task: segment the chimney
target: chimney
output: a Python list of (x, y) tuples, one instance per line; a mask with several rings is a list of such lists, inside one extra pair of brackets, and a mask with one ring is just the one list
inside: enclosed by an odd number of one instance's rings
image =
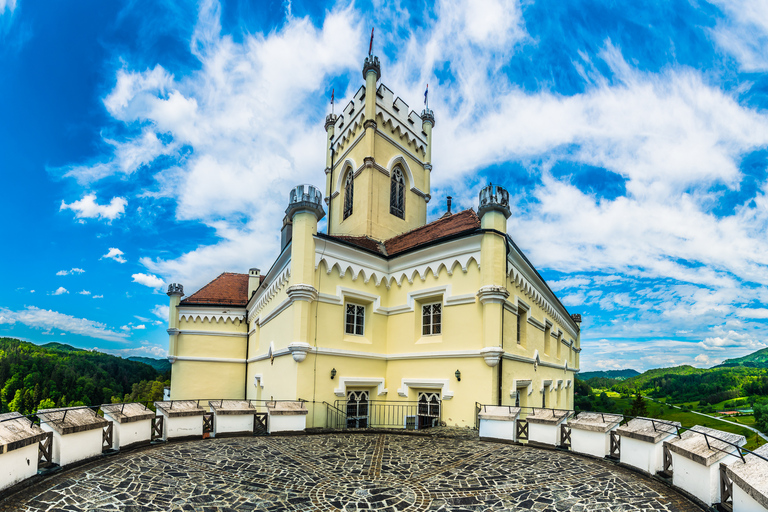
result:
[(260, 284), (260, 269), (256, 268), (252, 268), (249, 270), (248, 289), (248, 301), (252, 297), (253, 293), (257, 290)]
[(447, 196), (447, 212), (449, 215), (451, 214), (451, 210), (452, 198), (451, 196)]
[(579, 324), (582, 322), (582, 318), (581, 314), (571, 314), (570, 316), (575, 323)]

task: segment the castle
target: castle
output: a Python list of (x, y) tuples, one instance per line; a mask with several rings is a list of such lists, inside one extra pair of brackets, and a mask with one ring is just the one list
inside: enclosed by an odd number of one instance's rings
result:
[[(507, 190), (492, 184), (480, 190), (478, 210), (450, 212), (427, 224), (434, 115), (427, 107), (419, 116), (382, 83), (379, 59), (370, 54), (363, 65), (364, 83), (340, 115), (328, 115), (325, 122), (327, 138), (325, 202), (315, 187), (303, 184), (292, 189), (282, 228), (281, 252), (266, 274), (253, 267), (248, 274), (224, 273), (185, 299), (182, 285), (170, 284), (169, 358), (172, 363), (171, 399), (301, 399), (316, 403), (342, 401), (346, 406), (348, 426), (369, 427), (367, 403), (422, 403), (420, 423), (433, 417), (451, 426), (475, 426), (475, 403), (573, 409), (573, 378), (579, 367), (581, 316), (570, 314), (507, 233), (507, 220), (511, 214)], [(322, 426), (325, 412), (311, 406), (307, 426)], [(327, 214), (328, 233), (318, 233), (318, 222)]]

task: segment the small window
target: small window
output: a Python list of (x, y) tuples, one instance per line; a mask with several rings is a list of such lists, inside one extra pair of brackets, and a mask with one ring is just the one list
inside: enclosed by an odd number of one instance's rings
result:
[(365, 307), (360, 305), (352, 304), (346, 304), (345, 334), (364, 335), (364, 327)]
[(441, 334), (441, 311), (442, 307), (441, 303), (436, 303), (422, 306), (423, 324), (423, 329), (422, 333), (424, 336), (429, 335), (437, 335)]
[(517, 332), (516, 336), (517, 344), (521, 344), (521, 327), (524, 316), (523, 314), (519, 314), (517, 318)]
[(353, 210), (353, 197), (354, 191), (353, 178), (353, 174), (352, 169), (349, 169), (346, 179), (345, 184), (344, 209), (343, 207), (343, 219), (347, 218), (352, 214)]
[(392, 174), (391, 183), (390, 208), (390, 213), (404, 220), (404, 179), (400, 169), (396, 168)]

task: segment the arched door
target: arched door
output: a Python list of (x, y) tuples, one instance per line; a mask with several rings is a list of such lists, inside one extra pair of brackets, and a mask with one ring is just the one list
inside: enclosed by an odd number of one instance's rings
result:
[(347, 419), (347, 428), (367, 428), (369, 415), (369, 391), (347, 391), (347, 403), (346, 407)]

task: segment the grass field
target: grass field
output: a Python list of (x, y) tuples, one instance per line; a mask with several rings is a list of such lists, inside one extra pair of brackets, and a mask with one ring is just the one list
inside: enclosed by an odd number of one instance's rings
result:
[[(747, 441), (746, 449), (753, 450), (766, 442), (750, 430), (719, 421), (715, 419), (698, 415), (688, 411), (683, 411), (670, 406), (657, 403), (650, 400), (646, 400), (646, 405), (648, 412), (648, 417), (680, 422), (683, 427), (691, 427), (699, 425), (723, 431), (739, 434), (745, 436)], [(630, 408), (631, 399), (627, 398), (612, 398), (612, 400), (619, 411), (624, 411)], [(754, 427), (754, 417), (738, 417), (738, 423)], [(688, 404), (693, 406), (697, 402), (693, 402)]]

